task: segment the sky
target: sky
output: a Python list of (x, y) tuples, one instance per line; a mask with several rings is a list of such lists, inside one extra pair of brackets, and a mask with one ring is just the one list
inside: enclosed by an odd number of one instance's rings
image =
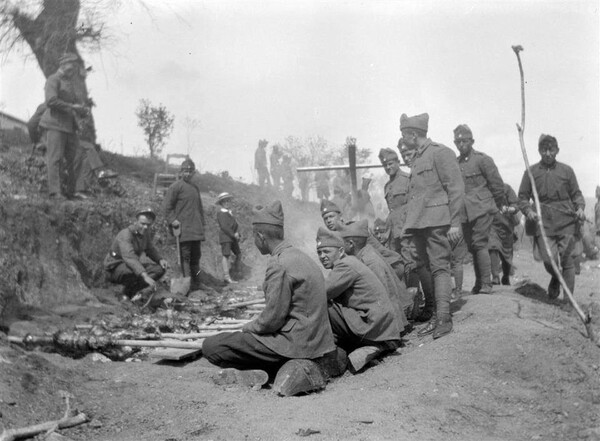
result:
[[(480, 1), (447, 0), (443, 1), (333, 1), (299, 0), (277, 1), (234, 1), (147, 0), (114, 3), (114, 12), (107, 15), (106, 30), (112, 39), (100, 52), (80, 51), (87, 64), (93, 66), (87, 85), (98, 107), (94, 108), (99, 141), (105, 149), (132, 156), (148, 152), (134, 113), (141, 98), (165, 106), (175, 117), (175, 128), (163, 153), (189, 153), (202, 171), (225, 171), (249, 183), (253, 178), (253, 157), (259, 138), (281, 143), (289, 135), (303, 138), (320, 134), (333, 145), (342, 145), (348, 135), (356, 138), (358, 147), (371, 149), (373, 163), (380, 148), (395, 148), (399, 135), (399, 115), (430, 113), (429, 137), (454, 149), (452, 130), (459, 124), (469, 124), (474, 134), (475, 148), (492, 155), (505, 181), (517, 190), (525, 168), (516, 127), (521, 118), (520, 76), (512, 45), (520, 44), (526, 82), (526, 110), (525, 143), (530, 163), (538, 162), (537, 141), (542, 132), (557, 137), (560, 149), (558, 160), (573, 166), (584, 195), (593, 196), (596, 185), (600, 184), (600, 37), (598, 1)], [(27, 49), (5, 55), (0, 61), (0, 109), (26, 120), (43, 99), (44, 78)], [(185, 118), (200, 121), (196, 129), (186, 131)]]

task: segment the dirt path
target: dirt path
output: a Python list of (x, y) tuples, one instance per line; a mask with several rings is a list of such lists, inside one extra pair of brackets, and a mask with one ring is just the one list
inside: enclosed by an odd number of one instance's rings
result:
[[(3, 352), (14, 368), (20, 364), (19, 376), (13, 377), (12, 406), (4, 398), (0, 403), (4, 423), (9, 422), (19, 406), (36, 407), (27, 399), (44, 402), (47, 410), (57, 406), (56, 389), (65, 388), (74, 394), (77, 407), (93, 417), (93, 423), (63, 432), (74, 440), (297, 440), (299, 430), (312, 429), (311, 440), (600, 440), (600, 350), (580, 334), (583, 330), (574, 313), (566, 308), (516, 294), (513, 287), (499, 287), (492, 296), (467, 296), (454, 303), (454, 333), (437, 341), (427, 337), (418, 339), (413, 331), (404, 347), (364, 373), (354, 376), (349, 373), (329, 384), (324, 391), (303, 397), (281, 398), (268, 389), (254, 391), (236, 386), (216, 386), (209, 377), (216, 369), (202, 359), (184, 364), (93, 362), (91, 356), (81, 360), (66, 359), (55, 354), (34, 355)], [(583, 302), (600, 299), (598, 284), (600, 269), (585, 268), (577, 281), (579, 299)], [(517, 258), (517, 279), (527, 277), (545, 286), (547, 278), (537, 263), (530, 262), (528, 254)], [(62, 408), (56, 408), (55, 414), (35, 415), (36, 422), (61, 415)], [(465, 289), (473, 282), (467, 277)], [(52, 384), (45, 377), (57, 378)], [(0, 363), (5, 373), (7, 364)]]

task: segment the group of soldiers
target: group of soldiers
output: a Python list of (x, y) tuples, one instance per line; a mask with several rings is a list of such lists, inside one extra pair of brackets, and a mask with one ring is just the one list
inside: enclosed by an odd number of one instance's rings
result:
[[(294, 190), (294, 180), (295, 176), (291, 156), (285, 154), (279, 145), (273, 145), (269, 157), (269, 167), (267, 163), (267, 157), (266, 148), (268, 144), (268, 140), (260, 140), (256, 149), (254, 165), (258, 175), (258, 184), (262, 187), (268, 186), (273, 188), (278, 191), (282, 191), (287, 198), (291, 198)], [(305, 200), (305, 187), (300, 181), (300, 186), (303, 200)]]

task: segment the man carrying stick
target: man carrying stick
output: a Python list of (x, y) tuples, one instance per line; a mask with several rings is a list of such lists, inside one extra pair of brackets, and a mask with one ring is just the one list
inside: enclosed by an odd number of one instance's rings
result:
[[(551, 265), (551, 259), (557, 262), (569, 290), (573, 293), (575, 281), (575, 271), (572, 253), (579, 222), (585, 221), (585, 203), (573, 170), (570, 166), (556, 161), (556, 156), (559, 150), (556, 138), (550, 135), (542, 134), (539, 139), (538, 150), (542, 160), (530, 167), (539, 196), (541, 208), (541, 214), (545, 232), (551, 249), (551, 258), (548, 254), (538, 227), (534, 233), (534, 245), (540, 252), (546, 271), (552, 276), (548, 288), (548, 295), (550, 299), (556, 299), (560, 293), (560, 282)], [(519, 207), (531, 224), (537, 221), (539, 215), (529, 201), (533, 198), (531, 181), (526, 170), (519, 189)]]
[(244, 325), (241, 332), (223, 333), (207, 338), (203, 345), (203, 356), (217, 366), (247, 371), (253, 384), (265, 384), (269, 374), (273, 374), (287, 361), (293, 359), (316, 359), (336, 349), (328, 316), (324, 277), (315, 262), (308, 256), (284, 240), (284, 216), (280, 200), (268, 206), (255, 211), (252, 223), (255, 244), (262, 255), (270, 255), (263, 286), (267, 306), (256, 319)]

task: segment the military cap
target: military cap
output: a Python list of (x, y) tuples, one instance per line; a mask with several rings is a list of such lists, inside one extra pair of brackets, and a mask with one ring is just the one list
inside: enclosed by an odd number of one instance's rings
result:
[(64, 53), (59, 59), (59, 65), (72, 62), (77, 62), (81, 59), (75, 54), (71, 53)]
[(136, 212), (136, 218), (137, 218), (142, 215), (152, 219), (153, 222), (156, 218), (156, 215), (153, 209), (149, 207), (144, 207)]
[(374, 231), (380, 231), (384, 232), (385, 231), (388, 229), (387, 226), (386, 221), (385, 221), (380, 218), (376, 218), (374, 222)]
[(194, 171), (195, 169), (195, 164), (192, 160), (188, 158), (183, 161), (180, 166), (181, 171), (188, 170)]
[(400, 130), (409, 129), (417, 129), (426, 132), (428, 131), (428, 124), (429, 116), (426, 112), (422, 114), (409, 117), (405, 114), (402, 114), (400, 120)]
[(323, 227), (319, 227), (317, 234), (316, 240), (317, 244), (317, 249), (324, 247), (333, 247), (340, 248), (344, 246), (344, 242), (342, 238), (339, 233), (331, 231)]
[(471, 129), (465, 124), (459, 124), (454, 130), (454, 138), (457, 139), (472, 139), (473, 137)]
[(222, 201), (233, 199), (233, 197), (230, 193), (226, 192), (223, 192), (218, 195), (217, 200), (216, 202), (220, 204)]
[(379, 152), (378, 157), (380, 161), (382, 164), (389, 160), (393, 159), (398, 160), (398, 156), (396, 152), (391, 149), (386, 148), (382, 148)]
[(353, 222), (344, 226), (340, 231), (340, 235), (344, 238), (353, 237), (363, 237), (365, 238), (369, 237), (368, 220), (364, 219), (359, 221)]
[(321, 202), (320, 211), (322, 216), (330, 212), (336, 212), (341, 214), (341, 211), (339, 207), (334, 203), (328, 200), (323, 199)]
[(284, 227), (284, 215), (281, 203), (278, 199), (268, 206), (264, 207), (260, 206), (256, 206), (253, 212), (252, 224), (267, 224)]
[(558, 147), (558, 144), (556, 138), (551, 135), (545, 134), (541, 134), (538, 143), (538, 147), (540, 148), (547, 145), (550, 146), (554, 146)]

